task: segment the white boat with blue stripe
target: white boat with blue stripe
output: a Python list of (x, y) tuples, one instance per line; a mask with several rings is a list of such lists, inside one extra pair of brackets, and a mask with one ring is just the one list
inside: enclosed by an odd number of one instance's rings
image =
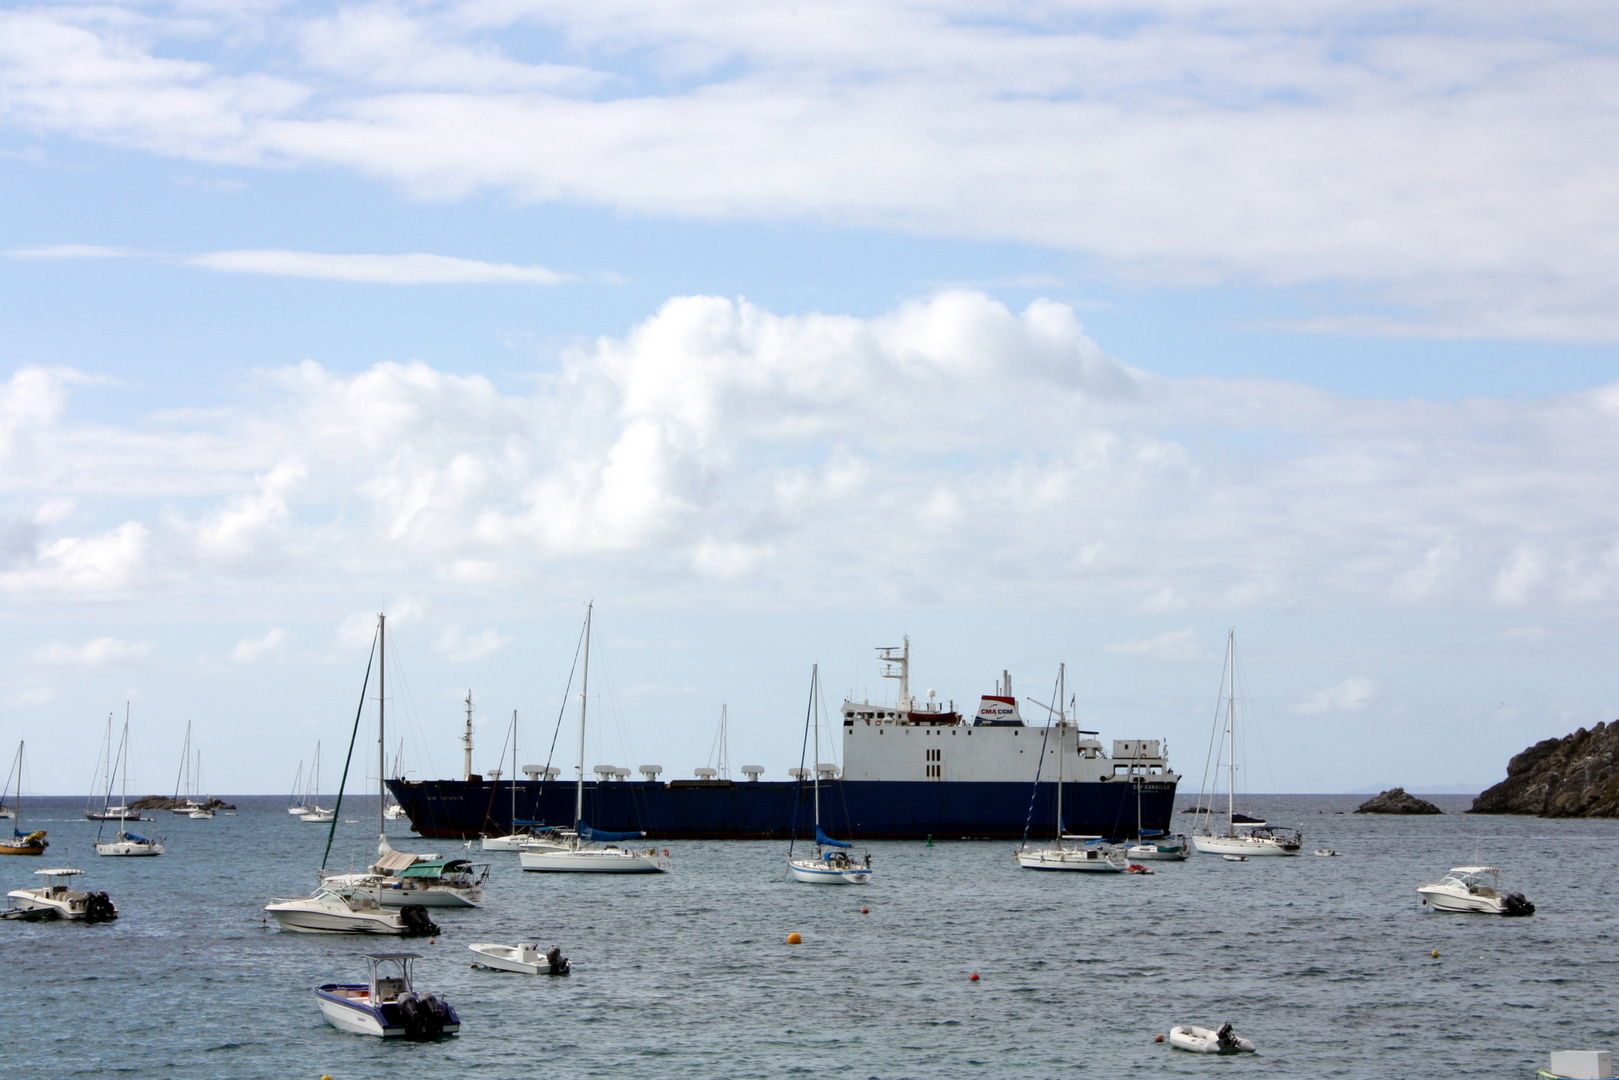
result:
[(314, 990), (324, 1018), (335, 1027), (346, 1032), (390, 1038), (430, 1039), (459, 1033), (460, 1019), (453, 1007), (433, 994), (415, 992), (410, 965), (420, 954), (402, 953), (382, 953), (363, 956), (369, 965), (368, 980), (365, 984), (323, 984)]

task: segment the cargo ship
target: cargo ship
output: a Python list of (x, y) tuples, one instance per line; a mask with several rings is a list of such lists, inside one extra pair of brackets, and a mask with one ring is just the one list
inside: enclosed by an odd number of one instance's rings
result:
[[(1127, 840), (1153, 830), (1168, 831), (1179, 777), (1168, 765), (1166, 746), (1159, 739), (1115, 739), (1108, 754), (1096, 731), (1082, 730), (1053, 711), (1047, 723), (1027, 724), (1006, 672), (970, 719), (933, 697), (919, 701), (911, 695), (909, 638), (902, 646), (878, 649), (883, 677), (899, 682), (894, 704), (845, 701), (841, 709), (841, 766), (817, 762), (822, 824), (827, 833), (869, 839), (1015, 839), (1051, 835), (1056, 823), (1056, 778), (1063, 775), (1063, 823), (1066, 833)], [(638, 781), (627, 768), (597, 764), (584, 785), (584, 819), (597, 830), (640, 832), (653, 839), (786, 839), (810, 820), (808, 771), (793, 769), (788, 780), (764, 780), (762, 767), (744, 765), (740, 782), (705, 767), (692, 779), (661, 780), (661, 766), (640, 765)], [(386, 784), (416, 831), (427, 838), (502, 836), (527, 825), (573, 826), (576, 777), (562, 778), (557, 767), (524, 766), (522, 779), (471, 774), (469, 751), (462, 780), (389, 779)]]

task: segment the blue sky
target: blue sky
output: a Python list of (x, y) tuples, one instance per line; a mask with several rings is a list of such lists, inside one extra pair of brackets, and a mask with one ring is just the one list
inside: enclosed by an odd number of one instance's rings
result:
[(809, 663), (822, 662), (830, 692), (879, 690), (871, 648), (913, 635), (920, 683), (967, 702), (1009, 667), (1020, 687), (1049, 684), (1060, 660), (1078, 674), (1080, 709), (1110, 737), (1169, 736), (1195, 786), (1227, 626), (1237, 628), (1270, 750), (1261, 788), (1322, 791), (1491, 782), (1528, 742), (1619, 715), (1609, 671), (1619, 579), (1616, 119), (1614, 21), (1587, 5), (824, 4), (556, 5), (522, 0), (338, 5), (196, 2), (0, 7), (0, 738), (30, 740), (31, 788), (80, 791), (103, 718), (133, 699), (138, 761), (155, 788), (191, 720), (217, 790), (277, 791), (316, 742), (342, 736), (361, 670), (366, 613), (393, 610), (416, 710), (417, 772), (448, 768), (459, 699), (470, 686), (497, 728), (513, 708), (552, 724), (584, 600), (596, 598), (619, 688), (597, 755), (683, 774), (704, 762), (721, 702), (731, 705), (737, 754), (787, 768)]

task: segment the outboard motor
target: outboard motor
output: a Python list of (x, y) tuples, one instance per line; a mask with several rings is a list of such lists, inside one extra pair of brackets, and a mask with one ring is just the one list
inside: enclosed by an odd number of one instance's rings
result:
[(400, 907), (400, 917), (405, 926), (404, 937), (435, 936), (440, 933), (440, 928), (429, 918), (425, 909), (422, 905), (411, 904)]
[(400, 997), (398, 1001), (399, 1012), (404, 1026), (406, 1038), (419, 1040), (434, 1039), (442, 1036), (448, 1013), (448, 1008), (431, 994), (421, 995), (410, 993)]
[(1536, 911), (1535, 905), (1527, 900), (1523, 893), (1517, 892), (1506, 893), (1502, 898), (1503, 904), (1503, 914), (1509, 916), (1530, 916)]
[(115, 920), (118, 916), (117, 910), (106, 893), (101, 891), (88, 893), (85, 902), (85, 922), (99, 922)]
[(567, 958), (562, 956), (559, 947), (553, 945), (545, 955), (549, 965), (549, 975), (560, 975), (567, 974), (569, 970), (569, 962)]
[(1227, 1053), (1234, 1052), (1237, 1048), (1236, 1041), (1233, 1031), (1233, 1024), (1227, 1020), (1216, 1032), (1216, 1037), (1221, 1053)]

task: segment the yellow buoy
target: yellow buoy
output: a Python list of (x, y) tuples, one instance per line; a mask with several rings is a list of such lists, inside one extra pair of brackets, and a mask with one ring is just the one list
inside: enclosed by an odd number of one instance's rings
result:
[(790, 932), (786, 940), (788, 944), (793, 945), (801, 944), (802, 939), (799, 933), (795, 932)]
[(1438, 958), (1440, 954), (1437, 949), (1433, 949), (1431, 953), (1431, 958)]

